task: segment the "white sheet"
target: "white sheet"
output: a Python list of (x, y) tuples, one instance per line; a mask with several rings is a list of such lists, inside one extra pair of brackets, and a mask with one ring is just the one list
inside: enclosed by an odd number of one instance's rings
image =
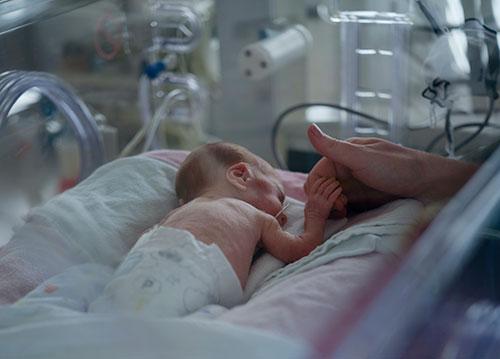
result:
[(94, 300), (110, 277), (112, 268), (96, 264), (85, 264), (70, 268), (45, 282), (24, 298), (13, 305), (0, 306), (0, 358), (83, 358), (233, 358), (304, 358), (309, 351), (308, 346), (299, 340), (293, 340), (256, 329), (239, 327), (231, 324), (204, 320), (202, 316), (194, 316), (181, 319), (155, 319), (138, 316), (119, 314), (105, 315), (101, 314), (85, 313), (88, 303)]
[[(244, 289), (244, 299), (248, 300), (268, 275), (285, 266), (285, 263), (267, 253), (263, 253), (252, 265), (246, 285)], [(284, 212), (287, 216), (288, 220), (286, 225), (284, 226), (284, 230), (296, 235), (303, 233), (304, 227), (304, 203), (289, 197), (287, 197), (287, 202), (289, 205)], [(328, 220), (325, 230), (325, 240), (333, 234), (342, 228), (347, 223), (347, 219), (339, 219), (337, 220)]]
[(407, 245), (408, 230), (416, 223), (422, 204), (412, 200), (401, 200), (360, 215), (350, 220), (344, 229), (336, 234), (307, 257), (274, 272), (262, 281), (259, 288), (246, 304), (222, 313), (217, 320), (266, 330), (306, 341), (316, 349), (320, 357), (327, 355), (344, 330), (349, 318), (354, 317), (363, 310), (363, 306), (377, 286), (382, 284), (387, 274), (398, 264), (398, 257)]
[(395, 201), (363, 215), (361, 218), (355, 219), (344, 229), (334, 234), (307, 256), (299, 260), (273, 272), (264, 279), (257, 287), (253, 295), (257, 295), (263, 291), (267, 290), (288, 277), (320, 266), (329, 263), (338, 259), (363, 255), (375, 252), (399, 256), (404, 249), (408, 247), (408, 233), (415, 224), (419, 214), (423, 207), (421, 203), (415, 200), (408, 199)]
[[(173, 319), (167, 320), (144, 319), (138, 317), (116, 316), (101, 316), (64, 313), (59, 317), (33, 324), (25, 324), (0, 330), (0, 358), (5, 359), (33, 359), (62, 358), (83, 359), (138, 358), (142, 359), (155, 358), (187, 358), (239, 358), (243, 359), (270, 358), (308, 358), (308, 348), (300, 342), (259, 330), (210, 321), (178, 320)], [(48, 308), (33, 308), (30, 310), (38, 312)]]

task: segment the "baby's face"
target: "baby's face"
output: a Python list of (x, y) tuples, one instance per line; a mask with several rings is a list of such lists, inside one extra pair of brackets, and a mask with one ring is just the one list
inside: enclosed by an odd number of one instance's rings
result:
[[(273, 216), (275, 216), (282, 210), (285, 198), (284, 188), (275, 170), (269, 165), (256, 169), (255, 174), (256, 181), (255, 182), (256, 195), (252, 204), (257, 208)], [(286, 216), (283, 214), (277, 218), (281, 225), (286, 224)]]

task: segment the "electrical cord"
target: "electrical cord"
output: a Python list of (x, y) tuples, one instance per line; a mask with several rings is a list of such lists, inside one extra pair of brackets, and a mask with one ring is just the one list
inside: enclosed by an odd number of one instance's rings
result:
[[(430, 152), (432, 152), (437, 143), (446, 135), (442, 133), (438, 135), (426, 146), (425, 151)], [(454, 128), (456, 130), (454, 131), (459, 130), (464, 128), (473, 127), (479, 127), (484, 125), (484, 122), (469, 122), (471, 123), (466, 123), (459, 125)], [(500, 129), (500, 125), (489, 124), (484, 127), (489, 127), (493, 128)]]
[[(488, 111), (483, 122), (473, 122), (460, 125), (454, 128), (454, 130), (470, 127), (479, 127), (476, 131), (463, 141), (455, 147), (455, 150), (458, 151), (467, 145), (482, 132), (485, 127), (500, 128), (500, 126), (488, 124), (494, 109), (495, 98), (491, 97), (490, 99)], [(429, 143), (425, 149), (426, 152), (431, 152), (435, 146), (443, 137), (448, 136), (447, 132), (437, 136)], [(447, 112), (447, 118), (449, 113)]]
[(288, 168), (285, 162), (279, 153), (277, 146), (277, 138), (278, 132), (282, 122), (289, 114), (298, 110), (307, 108), (312, 107), (327, 107), (332, 108), (356, 115), (369, 120), (377, 124), (382, 125), (388, 127), (388, 122), (383, 120), (362, 112), (360, 112), (350, 108), (335, 104), (327, 103), (319, 103), (313, 102), (311, 103), (303, 103), (297, 104), (286, 109), (278, 116), (273, 125), (271, 133), (271, 144), (274, 157), (280, 169), (286, 169)]
[(493, 112), (494, 108), (495, 98), (491, 97), (490, 96), (489, 108), (487, 113), (485, 119), (482, 124), (476, 131), (463, 141), (459, 144), (457, 145), (456, 149), (457, 151), (464, 147), (468, 144), (482, 132), (485, 127), (489, 125), (489, 121)]

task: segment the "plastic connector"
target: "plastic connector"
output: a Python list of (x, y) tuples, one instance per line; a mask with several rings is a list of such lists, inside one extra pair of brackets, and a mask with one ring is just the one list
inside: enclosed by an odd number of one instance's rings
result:
[(143, 66), (142, 72), (151, 80), (156, 78), (163, 72), (167, 69), (167, 64), (163, 61), (158, 61), (149, 65), (147, 62), (143, 62), (142, 68)]

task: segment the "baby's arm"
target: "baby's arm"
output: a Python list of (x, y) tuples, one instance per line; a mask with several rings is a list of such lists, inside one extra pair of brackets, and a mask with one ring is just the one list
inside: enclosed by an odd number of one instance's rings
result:
[(277, 258), (287, 263), (295, 261), (307, 255), (315, 248), (323, 242), (324, 233), (326, 222), (332, 207), (341, 193), (341, 188), (338, 182), (333, 179), (323, 178), (319, 178), (311, 187), (308, 199), (304, 211), (305, 218), (304, 227), (304, 233), (300, 235), (293, 235), (283, 230), (276, 219), (268, 215), (264, 216), (261, 238), (264, 246), (268, 252)]

